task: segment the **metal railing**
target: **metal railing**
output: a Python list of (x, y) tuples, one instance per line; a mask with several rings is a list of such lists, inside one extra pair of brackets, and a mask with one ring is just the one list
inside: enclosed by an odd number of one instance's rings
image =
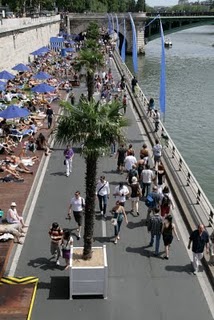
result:
[[(161, 142), (163, 146), (163, 156), (170, 168), (176, 183), (178, 184), (181, 190), (188, 207), (194, 212), (194, 219), (195, 223), (202, 223), (211, 229), (211, 234), (214, 230), (214, 209), (195, 177), (182, 156), (167, 131), (162, 122), (160, 122), (160, 127), (159, 131), (156, 136)], [(148, 100), (142, 90), (138, 85), (137, 90), (133, 101), (136, 101), (135, 105), (136, 109), (140, 108), (140, 110), (137, 110), (139, 114), (142, 114), (143, 120), (148, 124), (150, 135), (151, 133), (154, 139), (154, 126), (153, 119), (147, 115), (147, 110)], [(118, 52), (115, 52), (114, 56), (117, 66), (120, 70), (121, 74), (124, 74), (127, 80), (127, 84), (129, 87), (129, 91), (131, 91), (130, 84), (133, 76), (126, 64), (122, 62), (121, 58)], [(161, 137), (164, 136), (165, 138)]]

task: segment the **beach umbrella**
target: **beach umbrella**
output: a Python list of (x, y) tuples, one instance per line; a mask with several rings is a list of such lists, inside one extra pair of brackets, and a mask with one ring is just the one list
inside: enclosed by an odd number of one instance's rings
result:
[(0, 81), (0, 86), (6, 86), (6, 82), (2, 81)]
[(24, 64), (22, 63), (21, 63), (17, 65), (12, 68), (12, 70), (17, 70), (15, 71), (23, 72), (30, 71), (30, 68)]
[(76, 49), (71, 47), (67, 48), (64, 49), (68, 52), (76, 52)]
[(0, 72), (0, 79), (9, 80), (15, 79), (14, 78), (15, 76), (7, 71), (5, 70), (4, 70)]
[(5, 90), (5, 86), (4, 85), (0, 85), (0, 91), (4, 91)]
[(46, 80), (51, 78), (52, 76), (45, 72), (39, 71), (41, 72), (38, 72), (35, 76), (34, 74), (33, 78), (41, 80)]
[(50, 49), (46, 47), (42, 47), (40, 48), (30, 54), (34, 55), (43, 55), (50, 51)]
[(55, 87), (49, 85), (45, 83), (44, 83), (37, 85), (31, 89), (33, 92), (42, 93), (51, 92), (55, 90)]
[(0, 117), (3, 118), (7, 119), (16, 118), (25, 117), (29, 115), (29, 110), (25, 108), (20, 108), (19, 106), (15, 105), (10, 105), (4, 110), (0, 112)]

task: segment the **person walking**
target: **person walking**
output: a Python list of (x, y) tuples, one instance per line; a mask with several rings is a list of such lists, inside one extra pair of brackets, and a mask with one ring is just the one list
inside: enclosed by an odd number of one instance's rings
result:
[(154, 237), (155, 239), (155, 256), (158, 256), (159, 252), (160, 241), (162, 229), (163, 222), (161, 217), (159, 213), (159, 208), (155, 208), (154, 213), (150, 218), (148, 224), (148, 231), (152, 232), (151, 233), (151, 239), (149, 245), (150, 246), (152, 247), (154, 243)]
[(46, 116), (47, 116), (48, 128), (49, 130), (51, 128), (53, 119), (53, 110), (50, 105), (47, 105)]
[(140, 185), (137, 178), (135, 177), (133, 177), (132, 180), (132, 182), (130, 186), (131, 188), (131, 212), (133, 215), (136, 211), (136, 215), (139, 216), (139, 198), (142, 195)]
[(67, 145), (67, 146), (63, 153), (65, 158), (64, 163), (66, 166), (66, 176), (68, 177), (72, 171), (72, 162), (74, 154), (74, 152), (70, 145)]
[(142, 197), (146, 196), (147, 197), (151, 190), (151, 186), (152, 182), (154, 179), (154, 172), (150, 169), (150, 165), (148, 164), (146, 164), (145, 166), (145, 170), (144, 168), (141, 173), (140, 180), (142, 191)]
[(72, 238), (69, 230), (65, 230), (63, 233), (62, 242), (61, 241), (62, 252), (62, 256), (65, 260), (66, 264), (65, 269), (66, 271), (69, 267), (70, 263), (70, 249), (72, 244), (73, 246), (73, 238)]
[(193, 274), (196, 275), (199, 270), (199, 262), (203, 257), (204, 248), (206, 247), (206, 251), (208, 255), (209, 251), (209, 235), (205, 228), (203, 224), (199, 224), (197, 229), (192, 232), (189, 238), (188, 249), (190, 249), (192, 243), (193, 261), (193, 265), (194, 271), (193, 269)]
[(56, 222), (53, 222), (51, 227), (49, 230), (49, 235), (51, 239), (50, 250), (51, 254), (56, 258), (56, 264), (59, 265), (60, 265), (60, 263), (59, 258), (61, 253), (60, 250), (61, 240), (62, 242), (63, 230), (58, 226), (60, 225)]
[(158, 163), (159, 164), (161, 160), (162, 152), (162, 145), (160, 144), (158, 139), (155, 139), (155, 144), (152, 149), (154, 158), (154, 168), (156, 168), (156, 164)]
[(130, 151), (129, 155), (126, 156), (124, 161), (125, 163), (125, 168), (128, 172), (129, 171), (131, 170), (133, 165), (137, 165), (137, 160), (135, 156), (133, 155), (133, 151)]
[(128, 224), (128, 221), (126, 213), (124, 208), (120, 203), (120, 201), (116, 201), (116, 205), (113, 207), (112, 211), (114, 218), (113, 217), (114, 231), (115, 235), (114, 244), (117, 244), (117, 242), (120, 238), (120, 231), (123, 220), (125, 217), (126, 224)]
[(107, 204), (107, 199), (109, 198), (110, 192), (109, 182), (105, 180), (105, 176), (101, 176), (100, 179), (97, 184), (96, 189), (96, 194), (98, 198), (99, 202), (99, 205), (101, 216), (102, 214), (105, 219), (106, 214)]
[(145, 200), (145, 204), (148, 208), (147, 214), (146, 223), (148, 223), (150, 216), (151, 213), (154, 213), (154, 210), (160, 206), (161, 196), (158, 192), (157, 186), (153, 186), (152, 191), (147, 196)]
[(115, 159), (117, 158), (118, 159), (117, 162), (117, 171), (121, 173), (122, 174), (123, 174), (124, 168), (124, 164), (127, 151), (128, 150), (124, 147), (123, 143), (118, 149), (116, 154)]
[(118, 186), (116, 186), (113, 194), (115, 197), (117, 202), (118, 201), (119, 201), (121, 206), (125, 207), (125, 205), (126, 199), (129, 194), (129, 190), (127, 186), (122, 182), (120, 182)]
[(155, 109), (153, 117), (155, 125), (155, 132), (158, 132), (159, 128), (160, 120), (160, 114), (158, 110), (156, 109)]
[(132, 92), (134, 95), (135, 93), (136, 86), (138, 82), (135, 76), (134, 76), (131, 82)]
[(73, 208), (73, 212), (74, 218), (77, 224), (77, 232), (78, 232), (77, 236), (77, 240), (79, 240), (81, 237), (81, 232), (83, 220), (83, 210), (85, 206), (85, 199), (80, 195), (80, 191), (76, 191), (75, 194), (75, 196), (71, 199), (68, 211), (68, 218), (71, 219), (71, 211)]
[(169, 258), (169, 248), (173, 240), (173, 234), (175, 235), (178, 241), (180, 240), (177, 233), (174, 222), (173, 224), (172, 221), (172, 217), (171, 215), (167, 215), (165, 218), (164, 223), (163, 221), (162, 232), (163, 240), (165, 248), (165, 255), (163, 258), (168, 260)]
[(161, 209), (161, 215), (163, 218), (170, 213), (171, 208), (174, 209), (175, 209), (175, 206), (173, 201), (172, 196), (170, 192), (168, 187), (166, 186), (165, 186), (162, 192), (161, 197), (160, 205)]

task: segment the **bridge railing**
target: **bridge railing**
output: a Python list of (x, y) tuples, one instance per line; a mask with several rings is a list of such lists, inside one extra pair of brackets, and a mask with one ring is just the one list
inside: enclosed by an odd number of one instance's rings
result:
[[(160, 130), (155, 137), (159, 138), (163, 147), (163, 156), (172, 173), (174, 179), (185, 200), (186, 205), (189, 212), (190, 213), (195, 224), (202, 223), (211, 228), (211, 232), (214, 231), (214, 209), (198, 182), (193, 174), (168, 133), (162, 122), (160, 122)], [(147, 110), (148, 100), (140, 87), (137, 85), (137, 92), (133, 100), (137, 102), (135, 105), (142, 122), (146, 123), (148, 127), (147, 129), (148, 137), (154, 142), (154, 123), (152, 118), (147, 115)], [(124, 74), (127, 80), (127, 85), (129, 88), (129, 92), (131, 93), (130, 83), (133, 76), (127, 66), (122, 61), (117, 51), (114, 56), (117, 66), (120, 70), (121, 74)]]

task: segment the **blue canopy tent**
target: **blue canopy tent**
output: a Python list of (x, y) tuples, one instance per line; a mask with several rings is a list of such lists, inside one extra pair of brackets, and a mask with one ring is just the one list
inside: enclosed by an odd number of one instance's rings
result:
[(0, 112), (0, 117), (3, 118), (8, 119), (15, 118), (19, 118), (28, 116), (30, 112), (29, 111), (28, 109), (24, 108), (20, 108), (19, 106), (15, 105), (10, 105), (4, 110)]
[(7, 71), (6, 70), (2, 70), (4, 71), (0, 72), (0, 79), (9, 80), (15, 79), (14, 78), (15, 76)]
[(39, 71), (41, 72), (38, 72), (35, 76), (34, 74), (33, 78), (41, 80), (46, 80), (51, 78), (52, 76), (45, 72)]
[(21, 63), (17, 65), (12, 68), (12, 70), (17, 70), (15, 71), (23, 72), (30, 71), (30, 68), (24, 64)]
[(50, 46), (52, 50), (57, 51), (63, 48), (64, 48), (64, 44), (65, 40), (63, 37), (51, 37), (50, 40)]
[(0, 81), (0, 86), (6, 86), (6, 82), (2, 81)]
[(49, 85), (45, 83), (44, 83), (37, 85), (30, 90), (37, 93), (46, 93), (51, 92), (55, 90), (55, 87)]

